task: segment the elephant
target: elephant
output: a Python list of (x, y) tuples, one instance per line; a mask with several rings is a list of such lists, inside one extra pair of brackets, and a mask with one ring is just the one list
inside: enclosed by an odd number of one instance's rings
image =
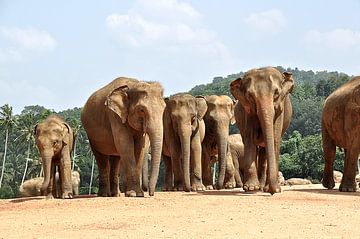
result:
[(340, 191), (347, 192), (353, 192), (357, 190), (357, 187), (355, 179), (357, 168), (357, 162), (360, 151), (360, 117), (358, 113), (360, 112), (360, 76), (359, 76), (353, 78), (341, 86), (328, 96), (324, 103), (321, 122), (322, 130), (322, 139), (323, 155), (325, 163), (322, 183), (325, 188), (331, 189), (335, 186), (334, 179), (333, 167), (336, 150), (336, 146), (344, 149), (345, 155), (343, 176), (339, 188)]
[[(44, 181), (44, 177), (37, 177), (24, 181), (24, 183), (20, 186), (19, 191), (19, 195), (20, 197), (24, 197), (41, 196), (41, 187)], [(72, 171), (71, 176), (72, 191), (73, 195), (79, 195), (79, 190), (80, 176), (79, 172), (75, 171)], [(61, 195), (61, 188), (60, 183), (59, 176), (58, 172), (56, 172), (55, 177), (55, 185), (54, 187), (56, 190), (54, 194), (54, 197), (59, 198)]]
[(119, 77), (100, 89), (96, 91), (90, 96), (82, 110), (81, 115), (81, 120), (88, 137), (90, 145), (98, 166), (99, 172), (99, 187), (98, 196), (119, 196), (119, 182), (120, 164), (124, 168), (120, 171), (125, 172), (126, 183), (125, 196), (130, 197), (143, 197), (144, 193), (140, 185), (140, 175), (142, 170), (145, 147), (145, 138), (148, 134), (150, 142), (152, 155), (151, 170), (149, 181), (149, 195), (153, 197), (158, 176), (163, 140), (163, 124), (162, 120), (165, 104), (163, 97), (163, 89), (159, 82), (146, 82), (131, 78)]
[(41, 196), (41, 188), (43, 184), (44, 180), (44, 177), (37, 177), (35, 178), (29, 179), (23, 182), (20, 187), (19, 190), (19, 197), (28, 197), (37, 196)]
[(211, 157), (217, 154), (220, 162), (218, 178), (217, 183), (217, 188), (219, 189), (223, 188), (224, 184), (225, 174), (226, 168), (227, 142), (229, 134), (229, 125), (235, 123), (234, 112), (234, 103), (230, 97), (225, 95), (212, 95), (208, 96), (205, 96), (206, 103), (208, 108), (204, 117), (205, 126), (206, 128), (205, 133), (205, 137), (202, 143), (202, 161), (203, 181), (206, 189), (213, 189), (211, 173), (211, 167), (210, 162)]
[[(233, 134), (228, 137), (226, 161), (226, 169), (224, 182), (224, 186), (226, 189), (233, 188), (242, 188), (243, 186), (241, 177), (243, 177), (244, 155), (244, 147), (241, 136), (240, 134)], [(211, 162), (214, 163), (218, 161), (217, 156), (212, 156)]]
[(67, 199), (73, 197), (71, 182), (71, 153), (73, 148), (74, 138), (73, 132), (70, 126), (59, 116), (55, 114), (52, 114), (43, 121), (36, 125), (34, 131), (36, 144), (42, 158), (42, 162), (44, 174), (44, 181), (41, 189), (42, 195), (44, 195), (48, 198), (53, 198), (55, 189), (54, 187), (54, 179), (57, 166), (60, 175), (61, 187), (61, 197)]
[(205, 188), (202, 182), (201, 155), (201, 143), (204, 138), (205, 132), (205, 126), (203, 118), (207, 109), (207, 105), (203, 96), (195, 97), (189, 94), (181, 93), (169, 97), (166, 101), (166, 105), (163, 118), (164, 126), (164, 135), (163, 158), (165, 169), (165, 180), (163, 190), (174, 190), (190, 192), (191, 190), (196, 191), (203, 191)]
[[(280, 144), (283, 135), (290, 124), (292, 113), (292, 108), (290, 96), (294, 86), (294, 81), (290, 72), (286, 72), (282, 73), (274, 67), (264, 67), (262, 68), (252, 69), (245, 73), (243, 77), (235, 80), (230, 83), (230, 89), (231, 93), (238, 101), (235, 107), (235, 114), (236, 122), (242, 136), (245, 148), (244, 181), (243, 189), (246, 191), (252, 191), (262, 189), (266, 192), (273, 194), (281, 191), (277, 178), (279, 167)], [(258, 161), (257, 167), (256, 169), (256, 161)]]
[[(79, 195), (79, 189), (80, 179), (80, 175), (78, 171), (72, 171), (71, 174), (71, 182), (73, 195)], [(58, 171), (55, 176), (56, 190), (57, 197), (59, 197), (60, 187), (60, 183)]]

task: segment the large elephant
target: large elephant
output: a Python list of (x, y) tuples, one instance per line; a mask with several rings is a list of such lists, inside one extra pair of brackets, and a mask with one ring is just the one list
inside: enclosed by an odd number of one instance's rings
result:
[(203, 117), (207, 109), (206, 103), (204, 97), (197, 97), (187, 94), (180, 93), (180, 94), (175, 95), (166, 100), (166, 107), (164, 113), (164, 139), (163, 158), (165, 166), (165, 180), (163, 190), (170, 190), (201, 191), (205, 189), (202, 182), (201, 161), (201, 143), (204, 138), (205, 128)]
[(204, 117), (205, 127), (206, 125), (205, 137), (202, 144), (202, 159), (203, 179), (206, 189), (213, 189), (210, 162), (211, 156), (218, 155), (219, 161), (219, 173), (217, 183), (217, 189), (223, 188), (224, 184), (226, 165), (227, 146), (227, 142), (229, 134), (229, 125), (235, 123), (234, 114), (234, 103), (231, 98), (225, 95), (211, 95), (205, 97), (208, 108), (206, 113)]
[[(280, 145), (282, 136), (290, 123), (292, 113), (292, 109), (290, 95), (294, 85), (292, 74), (287, 72), (281, 73), (276, 68), (270, 67), (249, 70), (244, 76), (233, 81), (230, 85), (232, 95), (238, 100), (235, 110), (235, 118), (244, 142), (245, 152), (244, 191), (250, 191), (262, 189), (272, 194), (282, 191), (277, 181), (277, 174), (279, 165)], [(258, 157), (258, 165), (260, 173), (258, 179), (258, 174), (256, 166), (257, 155)]]
[(64, 120), (57, 115), (53, 114), (48, 117), (43, 121), (35, 126), (35, 139), (37, 147), (41, 155), (44, 174), (44, 181), (41, 190), (43, 195), (45, 195), (49, 198), (53, 198), (55, 189), (54, 186), (54, 182), (56, 167), (57, 166), (60, 175), (61, 187), (61, 198), (72, 198), (73, 196), (71, 182), (71, 153), (73, 148), (74, 138), (72, 129)]
[(119, 196), (119, 184), (118, 179), (120, 171), (120, 161), (126, 175), (126, 181), (125, 196), (144, 196), (144, 193), (140, 186), (140, 177), (142, 169), (145, 147), (145, 135), (149, 135), (152, 156), (151, 171), (149, 182), (149, 195), (153, 197), (159, 172), (159, 167), (161, 155), (163, 139), (163, 124), (162, 120), (165, 103), (163, 99), (163, 90), (160, 84), (156, 82), (146, 82), (128, 78), (120, 77), (93, 93), (87, 101), (81, 113), (81, 120), (86, 132), (99, 169), (99, 196)]
[(336, 150), (336, 146), (343, 148), (345, 152), (344, 171), (339, 190), (346, 192), (353, 192), (357, 190), (357, 187), (355, 179), (357, 168), (357, 162), (360, 151), (360, 96), (360, 76), (357, 76), (341, 86), (328, 96), (324, 104), (322, 115), (322, 133), (323, 155), (325, 162), (325, 164), (322, 183), (324, 187), (331, 189), (335, 186), (333, 174), (333, 167)]

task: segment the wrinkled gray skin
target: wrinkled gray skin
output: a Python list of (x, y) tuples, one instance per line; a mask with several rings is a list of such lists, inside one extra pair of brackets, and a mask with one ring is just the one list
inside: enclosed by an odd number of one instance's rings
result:
[(206, 189), (213, 189), (210, 164), (211, 156), (218, 155), (219, 165), (219, 171), (217, 183), (217, 188), (220, 189), (224, 187), (224, 183), (226, 167), (227, 149), (227, 142), (229, 134), (229, 125), (235, 123), (234, 114), (234, 103), (231, 98), (225, 95), (213, 95), (205, 97), (208, 108), (204, 118), (205, 125), (206, 129), (205, 133), (205, 137), (202, 144), (202, 159), (203, 179)]
[(357, 76), (341, 86), (328, 96), (324, 104), (322, 115), (322, 133), (323, 155), (325, 161), (325, 165), (323, 173), (323, 178), (322, 183), (324, 187), (331, 189), (335, 186), (333, 168), (336, 151), (336, 146), (344, 149), (345, 154), (344, 167), (344, 171), (339, 190), (346, 192), (353, 192), (357, 190), (357, 187), (355, 179), (356, 175), (358, 156), (360, 152), (360, 76)]
[[(235, 108), (235, 118), (244, 142), (245, 150), (245, 154), (244, 191), (250, 191), (262, 189), (272, 194), (282, 191), (277, 181), (279, 163), (280, 145), (282, 136), (289, 125), (291, 119), (292, 111), (290, 96), (294, 84), (291, 73), (280, 73), (276, 68), (270, 67), (253, 69), (245, 73), (244, 77), (233, 81), (230, 85), (232, 95), (239, 101)], [(260, 173), (257, 172), (256, 163), (258, 158), (258, 169)]]
[(166, 106), (164, 114), (164, 137), (163, 158), (165, 166), (165, 180), (163, 190), (176, 190), (180, 191), (184, 190), (188, 192), (191, 190), (196, 191), (201, 191), (205, 189), (202, 182), (201, 161), (201, 143), (204, 137), (205, 127), (203, 117), (207, 109), (206, 103), (204, 97), (197, 97), (187, 94), (177, 94), (166, 100)]
[(73, 148), (74, 139), (73, 132), (70, 126), (66, 123), (57, 115), (53, 114), (43, 121), (35, 126), (35, 141), (42, 158), (42, 162), (44, 174), (44, 181), (41, 190), (43, 195), (44, 195), (48, 198), (53, 198), (55, 190), (54, 185), (55, 171), (56, 173), (56, 166), (60, 174), (61, 186), (61, 198), (72, 198), (73, 196), (71, 182), (71, 157), (70, 155)]
[(140, 176), (142, 171), (145, 145), (145, 135), (149, 135), (152, 155), (150, 179), (149, 180), (149, 195), (153, 197), (158, 176), (163, 140), (163, 126), (162, 119), (165, 106), (163, 98), (163, 90), (160, 84), (155, 82), (144, 82), (129, 78), (120, 77), (114, 80), (110, 83), (92, 94), (86, 103), (81, 114), (81, 119), (89, 140), (91, 147), (96, 159), (99, 171), (99, 196), (119, 196), (119, 186), (118, 179), (120, 171), (120, 159), (122, 168), (121, 172), (125, 172), (124, 176), (126, 181), (125, 196), (135, 197), (136, 196), (143, 197), (144, 193), (140, 185)]

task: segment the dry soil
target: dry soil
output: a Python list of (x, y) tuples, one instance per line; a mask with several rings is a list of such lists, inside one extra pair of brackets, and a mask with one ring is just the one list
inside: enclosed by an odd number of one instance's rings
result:
[(360, 238), (360, 192), (350, 193), (343, 193), (336, 190), (326, 190), (320, 185), (308, 185), (304, 186), (284, 186), (281, 193), (271, 196), (264, 192), (246, 193), (240, 189), (215, 191), (208, 191), (200, 193), (166, 192), (157, 192), (154, 197), (136, 198), (126, 198), (122, 195), (118, 198), (102, 198), (94, 196), (80, 196), (71, 200), (47, 200), (42, 197), (27, 198), (7, 200), (0, 200), (0, 238)]

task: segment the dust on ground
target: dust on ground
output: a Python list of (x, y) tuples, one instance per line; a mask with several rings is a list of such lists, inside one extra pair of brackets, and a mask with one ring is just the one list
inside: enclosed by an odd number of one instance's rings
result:
[(336, 190), (328, 190), (319, 185), (306, 185), (302, 186), (284, 186), (281, 193), (273, 195), (261, 192), (253, 193), (246, 193), (241, 189), (214, 191), (207, 191), (199, 193), (171, 192), (156, 192), (154, 197), (136, 198), (127, 198), (123, 196), (116, 198), (104, 198), (93, 196), (80, 196), (70, 200), (47, 200), (43, 197), (23, 198), (7, 200), (0, 200), (0, 238), (172, 238), (360, 238), (359, 220), (360, 216), (360, 192), (350, 193), (343, 193)]

